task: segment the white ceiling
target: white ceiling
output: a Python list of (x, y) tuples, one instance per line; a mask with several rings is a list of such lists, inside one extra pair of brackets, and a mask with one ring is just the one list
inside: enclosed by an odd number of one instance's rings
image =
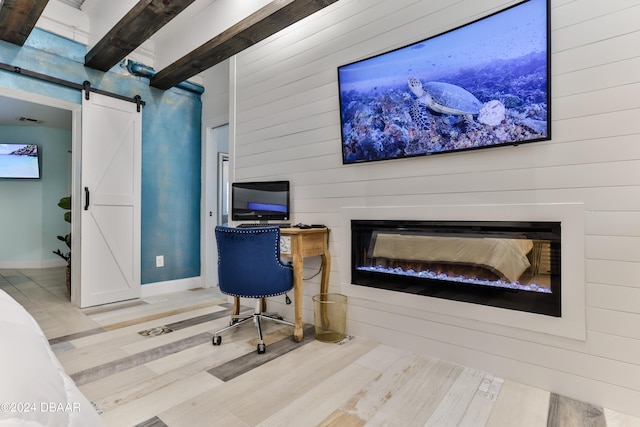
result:
[(0, 96), (0, 126), (43, 126), (56, 128), (60, 129), (71, 130), (72, 121), (72, 115), (71, 111), (24, 101), (14, 98), (4, 97)]
[(63, 3), (73, 7), (77, 9), (80, 9), (83, 4), (86, 1), (84, 0), (57, 0)]

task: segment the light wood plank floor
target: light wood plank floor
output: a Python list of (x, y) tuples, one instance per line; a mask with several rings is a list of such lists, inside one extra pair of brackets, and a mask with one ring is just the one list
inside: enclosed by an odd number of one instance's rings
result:
[(64, 283), (64, 269), (0, 270), (0, 287), (25, 307), (40, 324), (62, 364), (110, 426), (348, 426), (519, 426), (577, 426), (640, 427), (640, 419), (500, 378), (494, 375), (377, 343), (360, 337), (347, 337), (342, 343), (323, 343), (313, 339), (313, 328), (307, 329), (303, 343), (293, 343), (291, 327), (268, 324), (267, 354), (257, 355), (255, 329), (249, 326), (224, 335), (222, 346), (211, 346), (212, 332), (228, 324), (230, 306), (216, 289), (200, 289), (81, 310), (69, 303)]

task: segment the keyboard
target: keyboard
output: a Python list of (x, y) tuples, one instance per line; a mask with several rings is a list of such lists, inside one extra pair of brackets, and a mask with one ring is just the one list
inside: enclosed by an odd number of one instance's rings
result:
[(244, 223), (236, 225), (237, 228), (261, 228), (268, 227), (277, 226), (280, 228), (290, 228), (292, 224), (288, 223), (269, 224), (259, 223)]

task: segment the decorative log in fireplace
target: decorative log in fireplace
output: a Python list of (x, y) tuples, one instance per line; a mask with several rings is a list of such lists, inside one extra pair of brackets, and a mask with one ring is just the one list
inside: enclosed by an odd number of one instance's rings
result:
[(560, 250), (561, 232), (559, 222), (455, 221), (352, 220), (352, 284), (536, 313), (557, 317), (561, 316)]

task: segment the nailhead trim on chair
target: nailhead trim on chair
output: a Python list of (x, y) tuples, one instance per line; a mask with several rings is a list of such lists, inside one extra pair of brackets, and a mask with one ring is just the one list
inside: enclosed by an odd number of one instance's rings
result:
[[(276, 230), (276, 236), (274, 250), (274, 255), (279, 265), (283, 268), (293, 269), (292, 264), (283, 264), (280, 258), (280, 243), (279, 239), (280, 235), (280, 229), (276, 225), (271, 227), (249, 228), (245, 229), (239, 228), (226, 229), (222, 228), (218, 228), (219, 231), (227, 233), (254, 234), (268, 233)], [(231, 293), (220, 291), (224, 294), (236, 297), (247, 298), (263, 298), (276, 296), (285, 294), (286, 292), (254, 296), (238, 295)], [(218, 263), (220, 263), (220, 252), (218, 248)]]

